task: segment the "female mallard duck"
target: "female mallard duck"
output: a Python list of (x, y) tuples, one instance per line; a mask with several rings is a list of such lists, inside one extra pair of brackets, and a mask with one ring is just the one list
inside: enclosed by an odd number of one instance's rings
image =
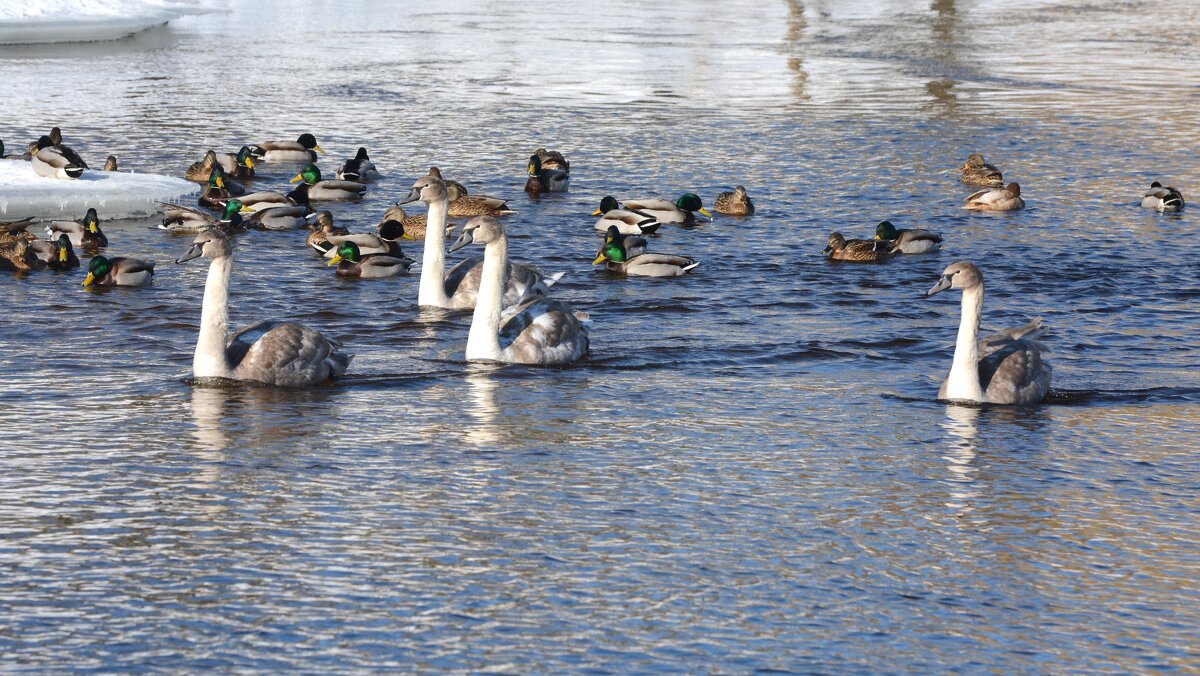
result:
[(687, 257), (665, 254), (646, 253), (646, 240), (641, 237), (620, 234), (616, 226), (611, 226), (606, 234), (605, 241), (592, 265), (605, 263), (607, 271), (630, 276), (667, 277), (680, 276), (695, 268), (700, 263)]
[(323, 255), (333, 247), (328, 241), (328, 237), (349, 234), (347, 227), (335, 226), (331, 212), (323, 210), (316, 213), (316, 220), (312, 232), (306, 237), (306, 244), (311, 250), (320, 255)]
[(1047, 331), (1037, 318), (1025, 326), (996, 333), (980, 341), (979, 332), (984, 293), (983, 277), (977, 266), (966, 260), (947, 266), (936, 285), (926, 293), (926, 298), (950, 288), (963, 290), (961, 318), (951, 369), (938, 392), (938, 400), (1029, 406), (1039, 404), (1050, 390), (1052, 367), (1042, 359), (1043, 346), (1036, 341)]
[(159, 228), (175, 234), (192, 234), (209, 229), (217, 229), (228, 235), (247, 226), (240, 213), (245, 207), (238, 198), (232, 198), (225, 204), (222, 215), (218, 218), (201, 211), (180, 205), (160, 203), (165, 209), (165, 217)]
[(829, 254), (829, 258), (833, 260), (868, 262), (882, 261), (888, 258), (892, 255), (882, 247), (878, 245), (876, 241), (856, 239), (846, 240), (840, 232), (832, 232), (829, 237), (827, 246), (822, 252)]
[(222, 210), (231, 197), (244, 195), (244, 189), (238, 186), (232, 190), (226, 182), (224, 171), (220, 165), (216, 164), (212, 169), (208, 183), (198, 199), (198, 204), (205, 207), (216, 210)]
[(473, 219), (464, 226), (462, 234), (451, 248), (451, 252), (472, 243), (483, 244), (485, 249), (477, 300), (466, 347), (466, 359), (540, 365), (570, 363), (578, 360), (587, 354), (589, 343), (589, 330), (574, 311), (563, 302), (542, 297), (536, 297), (503, 311), (503, 304), (508, 266), (508, 239), (502, 224), (492, 216), (481, 216)]
[(110, 172), (118, 172), (118, 163), (117, 158), (113, 155), (109, 155), (106, 160), (103, 166), (103, 171)]
[(482, 215), (488, 215), (495, 216), (513, 214), (517, 212), (509, 208), (505, 200), (497, 198), (477, 195), (468, 195), (453, 184), (447, 184), (447, 188), (449, 203), (447, 215), (457, 217), (470, 217)]
[[(426, 214), (408, 215), (403, 208), (397, 205), (393, 205), (387, 209), (381, 221), (377, 226), (377, 231), (389, 222), (396, 222), (400, 224), (404, 233), (402, 237), (409, 240), (424, 240), (427, 223)], [(452, 226), (447, 226), (447, 234), (452, 230)]]
[(719, 213), (737, 216), (744, 216), (753, 214), (755, 210), (754, 205), (744, 187), (739, 185), (731, 192), (722, 192), (717, 195), (714, 204), (714, 210)]
[(135, 258), (120, 257), (108, 258), (98, 254), (90, 260), (88, 274), (83, 282), (83, 286), (143, 286), (150, 282), (154, 273), (154, 263)]
[(22, 271), (40, 270), (46, 268), (46, 263), (38, 254), (40, 244), (46, 244), (35, 239), (31, 240), (19, 239), (0, 243), (0, 269)]
[(193, 361), (193, 376), (198, 379), (215, 378), (257, 382), (275, 386), (309, 387), (323, 383), (344, 373), (352, 357), (340, 351), (339, 346), (312, 329), (295, 324), (261, 320), (228, 337), (228, 300), (232, 261), (232, 247), (227, 237), (218, 231), (211, 230), (200, 233), (187, 251), (175, 263), (181, 263), (203, 256), (211, 261), (205, 287), (199, 331)]
[[(49, 268), (53, 270), (64, 271), (80, 267), (80, 262), (72, 247), (69, 237), (65, 234), (61, 234), (48, 245), (50, 245), (44, 253), (39, 251), (38, 255)], [(45, 242), (37, 242), (41, 244), (48, 244)]]
[(998, 211), (1019, 210), (1024, 208), (1026, 202), (1020, 197), (1021, 191), (1020, 187), (1017, 183), (1013, 182), (1002, 189), (997, 188), (978, 191), (966, 198), (966, 209), (975, 210)]
[(308, 186), (308, 196), (310, 200), (324, 201), (360, 200), (366, 192), (366, 185), (352, 181), (338, 180), (322, 180), (321, 173), (318, 167), (311, 163), (304, 166), (300, 172), (290, 182), (298, 182), (303, 181)]
[(256, 211), (281, 206), (297, 206), (310, 207), (309, 192), (309, 184), (303, 182), (286, 195), (276, 191), (261, 191), (241, 196), (239, 199), (249, 211)]
[(1185, 205), (1180, 191), (1173, 187), (1163, 187), (1159, 181), (1154, 181), (1149, 189), (1145, 194), (1140, 205), (1145, 208), (1153, 208), (1163, 212), (1177, 212), (1182, 210)]
[(32, 224), (32, 216), (19, 221), (9, 222), (0, 222), (0, 245), (6, 246), (14, 244), (20, 241), (32, 241), (37, 239), (37, 236), (27, 231), (28, 226)]
[[(432, 176), (425, 176), (416, 181), (409, 195), (397, 204), (403, 204), (419, 200), (428, 204), (428, 217), (418, 298), (418, 305), (455, 309), (469, 309), (475, 306), (481, 278), (483, 258), (479, 257), (468, 258), (455, 265), (449, 272), (445, 271), (445, 243), (448, 197), (444, 182)], [(531, 297), (545, 294), (561, 275), (546, 276), (533, 266), (508, 262), (503, 297), (505, 305), (515, 305)]]
[(645, 214), (654, 218), (661, 223), (694, 223), (696, 211), (710, 218), (712, 214), (704, 208), (700, 198), (695, 193), (685, 193), (673, 203), (668, 200), (654, 198), (635, 200), (624, 200), (622, 203), (625, 209)]
[(251, 179), (255, 177), (254, 160), (248, 146), (242, 146), (237, 153), (226, 153), (216, 154), (215, 159), (216, 163), (220, 165), (226, 175), (243, 179)]
[(192, 163), (185, 172), (185, 179), (197, 182), (207, 182), (212, 172), (213, 167), (218, 165), (218, 159), (215, 151), (211, 149), (207, 151), (202, 160)]
[(338, 179), (359, 182), (365, 182), (379, 180), (382, 176), (375, 166), (370, 160), (365, 147), (360, 147), (355, 157), (346, 161), (336, 174)]
[(896, 229), (890, 221), (882, 221), (877, 225), (875, 239), (883, 243), (888, 253), (920, 254), (939, 250), (943, 239), (940, 234), (925, 229)]
[(985, 162), (981, 154), (975, 153), (969, 155), (968, 159), (960, 169), (961, 175), (960, 180), (967, 185), (1002, 188), (1004, 185), (1001, 172), (995, 167)]
[(324, 244), (319, 243), (314, 245), (314, 249), (321, 252), (327, 259), (334, 256), (339, 245), (346, 242), (353, 242), (361, 255), (386, 255), (402, 259), (409, 259), (402, 250), (398, 241), (404, 235), (402, 226), (397, 222), (391, 222), (380, 227), (379, 234), (359, 233), (327, 236)]
[(325, 153), (311, 133), (304, 133), (299, 136), (296, 141), (269, 141), (249, 147), (253, 157), (269, 162), (315, 162), (319, 153)]
[(46, 229), (47, 234), (53, 239), (57, 239), (59, 235), (67, 235), (73, 245), (92, 250), (108, 246), (108, 240), (105, 234), (100, 230), (97, 212), (94, 208), (89, 208), (82, 220), (74, 221), (60, 221), (52, 222)]
[(661, 224), (652, 216), (625, 208), (612, 196), (606, 196), (602, 200), (598, 209), (592, 212), (592, 216), (601, 215), (594, 226), (596, 230), (605, 232), (613, 227), (617, 228), (620, 234), (630, 235), (651, 234), (658, 230)]
[(386, 254), (362, 254), (354, 241), (344, 241), (340, 243), (327, 265), (337, 265), (336, 274), (341, 277), (356, 278), (384, 278), (397, 276), (408, 271), (414, 261), (406, 257), (398, 257)]
[(529, 177), (525, 186), (525, 191), (530, 193), (553, 192), (563, 192), (568, 190), (570, 178), (569, 171), (569, 164), (561, 153), (540, 148), (530, 157), (527, 169)]
[(455, 190), (461, 195), (466, 195), (470, 193), (464, 185), (456, 181), (449, 179), (445, 179), (437, 166), (431, 166), (427, 175), (435, 177), (443, 181), (445, 184), (449, 193)]
[(33, 154), (31, 160), (35, 172), (39, 175), (45, 177), (65, 179), (78, 179), (87, 167), (78, 156), (73, 153), (64, 152), (65, 148), (54, 145), (48, 136), (42, 136), (38, 141), (36, 150)]

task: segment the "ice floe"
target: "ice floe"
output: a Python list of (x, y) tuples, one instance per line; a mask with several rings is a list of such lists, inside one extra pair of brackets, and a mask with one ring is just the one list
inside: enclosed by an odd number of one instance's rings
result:
[(0, 220), (9, 221), (32, 216), (37, 219), (79, 218), (89, 208), (96, 208), (102, 219), (146, 217), (157, 212), (157, 202), (171, 200), (200, 191), (196, 183), (173, 177), (151, 174), (89, 170), (76, 180), (48, 178), (37, 175), (29, 162), (18, 160), (0, 160)]
[(202, 13), (209, 10), (196, 2), (148, 0), (0, 0), (0, 45), (98, 41), (120, 39), (140, 31), (177, 19), (186, 14)]

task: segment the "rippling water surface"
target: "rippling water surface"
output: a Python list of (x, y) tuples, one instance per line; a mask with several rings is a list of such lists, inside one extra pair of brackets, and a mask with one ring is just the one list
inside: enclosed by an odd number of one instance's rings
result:
[[(586, 362), (566, 368), (478, 367), (462, 362), (469, 314), (416, 309), (416, 278), (343, 282), (305, 251), (301, 233), (249, 233), (237, 239), (232, 322), (293, 317), (342, 340), (357, 356), (345, 381), (309, 392), (197, 387), (188, 382), (206, 266), (171, 264), (189, 245), (138, 220), (106, 223), (112, 254), (147, 257), (160, 265), (151, 288), (86, 291), (80, 273), (0, 277), (7, 313), (0, 331), (0, 662), (13, 669), (596, 671), (1025, 672), (1189, 671), (1200, 665), (1197, 469), (1200, 253), (1189, 213), (1165, 216), (1136, 207), (1141, 191), (1155, 178), (1200, 197), (1196, 154), (1200, 12), (1192, 2), (730, 2), (600, 4), (242, 2), (116, 43), (0, 49), (7, 112), (0, 135), (14, 147), (57, 124), (87, 159), (116, 153), (126, 168), (178, 175), (207, 149), (313, 132), (327, 151), (326, 171), (365, 144), (386, 175), (361, 204), (332, 206), (338, 222), (366, 231), (431, 163), (479, 193), (509, 197), (513, 256), (567, 274), (554, 293), (592, 314), (594, 351)], [(986, 273), (985, 329), (1040, 316), (1053, 328), (1054, 402), (1034, 410), (971, 409), (932, 402), (951, 360), (959, 296), (920, 297), (949, 262), (972, 258)], [(760, 208), (755, 216), (666, 229), (650, 246), (703, 260), (696, 273), (679, 280), (619, 279), (589, 268), (597, 243), (589, 213), (603, 196), (714, 194), (744, 184)], [(867, 237), (881, 218), (943, 232), (945, 252), (875, 265), (831, 264), (819, 254), (830, 229)], [(1002, 215), (966, 214), (955, 167), (977, 150), (1022, 184), (1029, 209)], [(522, 193), (524, 160), (539, 145), (564, 150), (573, 164), (571, 192), (534, 199)], [(295, 169), (274, 165), (253, 186), (278, 190)]]

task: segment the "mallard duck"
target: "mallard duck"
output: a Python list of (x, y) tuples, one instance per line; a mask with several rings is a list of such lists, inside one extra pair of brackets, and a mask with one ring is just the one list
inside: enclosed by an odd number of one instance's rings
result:
[(243, 179), (251, 179), (255, 177), (254, 160), (249, 147), (244, 145), (235, 153), (223, 153), (215, 155), (216, 162), (220, 165), (226, 175)]
[(270, 162), (316, 162), (318, 153), (325, 153), (311, 133), (304, 133), (299, 136), (296, 141), (268, 141), (250, 147), (250, 152), (255, 158)]
[(0, 269), (21, 271), (20, 272), (45, 269), (46, 264), (38, 254), (38, 244), (48, 244), (37, 240), (21, 239), (0, 243)]
[(589, 330), (578, 314), (563, 302), (542, 297), (536, 297), (503, 311), (502, 306), (508, 274), (508, 239), (502, 224), (491, 216), (479, 216), (464, 225), (462, 234), (450, 248), (451, 252), (473, 243), (483, 244), (485, 248), (477, 300), (468, 337), (465, 356), (468, 361), (491, 361), (539, 365), (569, 363), (579, 360), (587, 354), (589, 346)]
[(366, 190), (366, 185), (357, 182), (341, 180), (322, 180), (319, 168), (312, 164), (307, 164), (290, 182), (298, 182), (303, 181), (308, 187), (308, 196), (310, 200), (319, 201), (333, 201), (358, 200), (362, 198)]
[(464, 185), (456, 181), (449, 179), (445, 179), (437, 166), (431, 166), (427, 175), (435, 177), (443, 181), (446, 185), (448, 193), (454, 188), (460, 195), (467, 195), (470, 193)]
[(338, 179), (350, 181), (365, 182), (379, 180), (382, 176), (375, 166), (370, 160), (366, 148), (360, 146), (355, 157), (346, 161), (336, 174)]
[(570, 180), (569, 169), (569, 164), (561, 153), (540, 148), (530, 157), (527, 169), (529, 177), (525, 186), (525, 191), (533, 193), (550, 192), (563, 192), (568, 189)]
[(159, 228), (177, 234), (193, 234), (209, 229), (217, 229), (228, 235), (246, 227), (245, 222), (240, 213), (246, 210), (238, 198), (231, 198), (225, 205), (222, 214), (219, 218), (193, 208), (165, 203), (159, 203), (165, 208), (165, 218)]
[(32, 241), (37, 239), (37, 236), (27, 231), (28, 226), (32, 224), (32, 216), (18, 221), (10, 222), (0, 222), (0, 246), (12, 245), (20, 241)]
[(56, 126), (50, 130), (48, 136), (53, 144), (74, 166), (80, 166), (85, 169), (90, 168), (84, 160), (71, 148), (63, 143), (63, 139), (60, 128)]
[(889, 258), (891, 254), (874, 241), (857, 239), (846, 240), (840, 232), (834, 232), (829, 235), (828, 245), (822, 252), (829, 254), (829, 258), (833, 260), (868, 262), (880, 261)]
[(1182, 210), (1185, 205), (1180, 191), (1173, 187), (1165, 187), (1155, 180), (1145, 194), (1140, 205), (1145, 208), (1153, 208), (1163, 212), (1177, 212)]
[[(402, 238), (409, 240), (424, 240), (427, 222), (426, 214), (420, 214), (408, 215), (403, 208), (397, 205), (393, 205), (387, 209), (383, 217), (377, 226), (377, 231), (390, 221), (399, 222), (404, 232)], [(447, 226), (447, 233), (452, 230), (453, 226)]]
[(995, 167), (986, 163), (981, 154), (975, 153), (969, 155), (968, 159), (960, 169), (961, 175), (960, 180), (968, 185), (1000, 188), (1004, 186), (1001, 172)]
[(211, 149), (207, 151), (202, 160), (192, 163), (185, 172), (185, 176), (187, 180), (204, 183), (208, 181), (211, 175), (213, 167), (219, 164), (215, 150)]
[(224, 171), (219, 164), (215, 164), (212, 169), (208, 183), (198, 199), (198, 204), (211, 209), (219, 210), (224, 208), (226, 202), (232, 197), (244, 195), (244, 190), (239, 186), (231, 189), (226, 182)]
[(340, 346), (312, 329), (292, 323), (261, 321), (246, 327), (232, 336), (228, 336), (228, 301), (232, 262), (232, 246), (227, 237), (219, 231), (211, 230), (198, 234), (190, 248), (175, 261), (181, 263), (203, 256), (211, 261), (206, 281), (200, 320), (200, 328), (193, 359), (193, 376), (198, 379), (216, 378), (258, 382), (269, 385), (291, 387), (312, 387), (344, 374), (352, 356), (340, 351)]
[(896, 229), (890, 221), (882, 221), (877, 225), (875, 239), (883, 243), (888, 253), (920, 254), (939, 250), (943, 239), (940, 234), (925, 229)]
[(341, 277), (356, 278), (384, 278), (397, 276), (408, 271), (414, 261), (406, 257), (401, 257), (385, 254), (361, 254), (356, 243), (352, 241), (343, 241), (338, 244), (336, 250), (327, 265), (337, 265), (336, 274)]
[(261, 191), (241, 196), (239, 199), (249, 211), (255, 211), (282, 206), (290, 207), (295, 206), (310, 207), (309, 192), (310, 186), (306, 183), (302, 183), (286, 194), (275, 191)]
[(358, 247), (360, 255), (386, 255), (406, 260), (410, 259), (402, 250), (398, 242), (404, 235), (401, 224), (393, 221), (380, 226), (378, 234), (365, 233), (335, 234), (328, 235), (324, 244), (317, 243), (313, 248), (319, 251), (327, 258), (334, 256), (339, 245), (346, 242), (352, 242)]
[[(446, 215), (448, 199), (444, 182), (431, 175), (416, 180), (409, 195), (397, 204), (402, 204), (420, 200), (429, 206), (428, 219), (418, 294), (418, 305), (455, 309), (467, 309), (475, 307), (482, 271), (482, 259), (478, 257), (464, 259), (447, 272), (445, 268), (445, 255)], [(545, 294), (563, 273), (547, 276), (533, 266), (510, 262), (507, 266), (506, 283), (503, 289), (503, 299), (506, 305), (515, 305), (531, 297)]]
[(744, 187), (739, 185), (731, 192), (722, 192), (717, 195), (714, 204), (714, 210), (719, 213), (737, 216), (744, 216), (753, 214), (755, 210), (754, 205)]
[(82, 286), (143, 286), (150, 282), (154, 273), (154, 263), (135, 258), (120, 257), (108, 258), (98, 255), (91, 259), (86, 277)]
[(347, 228), (335, 225), (331, 212), (323, 210), (316, 213), (316, 217), (312, 232), (306, 237), (306, 245), (317, 254), (323, 255), (334, 247), (327, 240), (331, 236), (349, 235)]
[(664, 254), (646, 253), (646, 240), (641, 237), (620, 234), (616, 226), (611, 226), (608, 231), (598, 254), (593, 261), (593, 266), (604, 262), (607, 271), (630, 276), (665, 277), (681, 276), (700, 264), (692, 259), (683, 256)]
[(57, 239), (59, 235), (67, 235), (73, 245), (86, 249), (93, 250), (108, 246), (108, 240), (105, 234), (100, 229), (98, 216), (95, 208), (89, 208), (82, 220), (72, 221), (60, 221), (52, 222), (46, 229), (46, 233), (53, 239)]
[(37, 242), (37, 244), (49, 244), (49, 247), (44, 247), (35, 253), (50, 269), (62, 271), (80, 267), (80, 261), (74, 251), (69, 238), (67, 234), (61, 234), (51, 242)]
[(282, 231), (306, 228), (314, 221), (315, 215), (309, 206), (274, 206), (254, 211), (244, 218), (247, 226), (255, 229), (275, 231)]
[(31, 159), (34, 171), (40, 176), (64, 179), (78, 179), (87, 167), (77, 155), (65, 152), (63, 147), (54, 145), (48, 136), (42, 136), (38, 141), (36, 149)]
[(1042, 359), (1043, 346), (1037, 340), (1048, 331), (1037, 318), (1025, 326), (996, 333), (980, 341), (979, 334), (984, 292), (983, 276), (978, 267), (968, 261), (960, 261), (947, 267), (938, 281), (925, 295), (929, 297), (947, 289), (959, 289), (963, 292), (960, 324), (951, 368), (937, 395), (938, 400), (1029, 406), (1036, 405), (1044, 399), (1050, 388), (1052, 367)]
[(106, 160), (103, 166), (103, 171), (110, 172), (114, 172), (118, 171), (118, 163), (117, 158), (113, 155), (109, 155)]
[(698, 195), (691, 193), (684, 193), (673, 203), (668, 200), (655, 198), (621, 201), (625, 209), (645, 214), (662, 223), (694, 223), (696, 211), (710, 218), (712, 214), (704, 208)]
[(463, 192), (454, 184), (447, 184), (447, 189), (449, 202), (448, 215), (456, 217), (471, 217), (481, 215), (488, 215), (495, 216), (512, 214), (517, 213), (509, 207), (504, 199), (475, 195), (468, 195)]
[(1013, 182), (1002, 189), (990, 189), (978, 191), (966, 198), (966, 209), (975, 210), (1000, 211), (1019, 210), (1024, 208), (1026, 202), (1020, 197), (1021, 191), (1020, 187), (1017, 183)]
[(631, 235), (650, 234), (658, 230), (661, 224), (652, 216), (625, 208), (612, 196), (606, 196), (602, 200), (598, 209), (592, 212), (592, 216), (601, 215), (594, 226), (596, 230), (606, 232), (612, 227), (616, 227), (621, 234)]

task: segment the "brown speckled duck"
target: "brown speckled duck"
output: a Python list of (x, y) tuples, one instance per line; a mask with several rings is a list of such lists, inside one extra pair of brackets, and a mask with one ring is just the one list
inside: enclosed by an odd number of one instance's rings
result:
[(983, 156), (978, 153), (973, 153), (959, 170), (961, 174), (961, 181), (969, 185), (985, 187), (1003, 187), (1002, 173), (995, 167), (985, 162)]
[(846, 240), (840, 232), (832, 232), (829, 237), (827, 246), (823, 251), (832, 260), (863, 262), (873, 262), (885, 260), (891, 256), (884, 246), (878, 246), (874, 240), (866, 240), (856, 239)]
[(739, 185), (731, 192), (722, 192), (717, 195), (714, 204), (715, 211), (726, 215), (743, 216), (754, 214), (755, 208), (745, 188)]

